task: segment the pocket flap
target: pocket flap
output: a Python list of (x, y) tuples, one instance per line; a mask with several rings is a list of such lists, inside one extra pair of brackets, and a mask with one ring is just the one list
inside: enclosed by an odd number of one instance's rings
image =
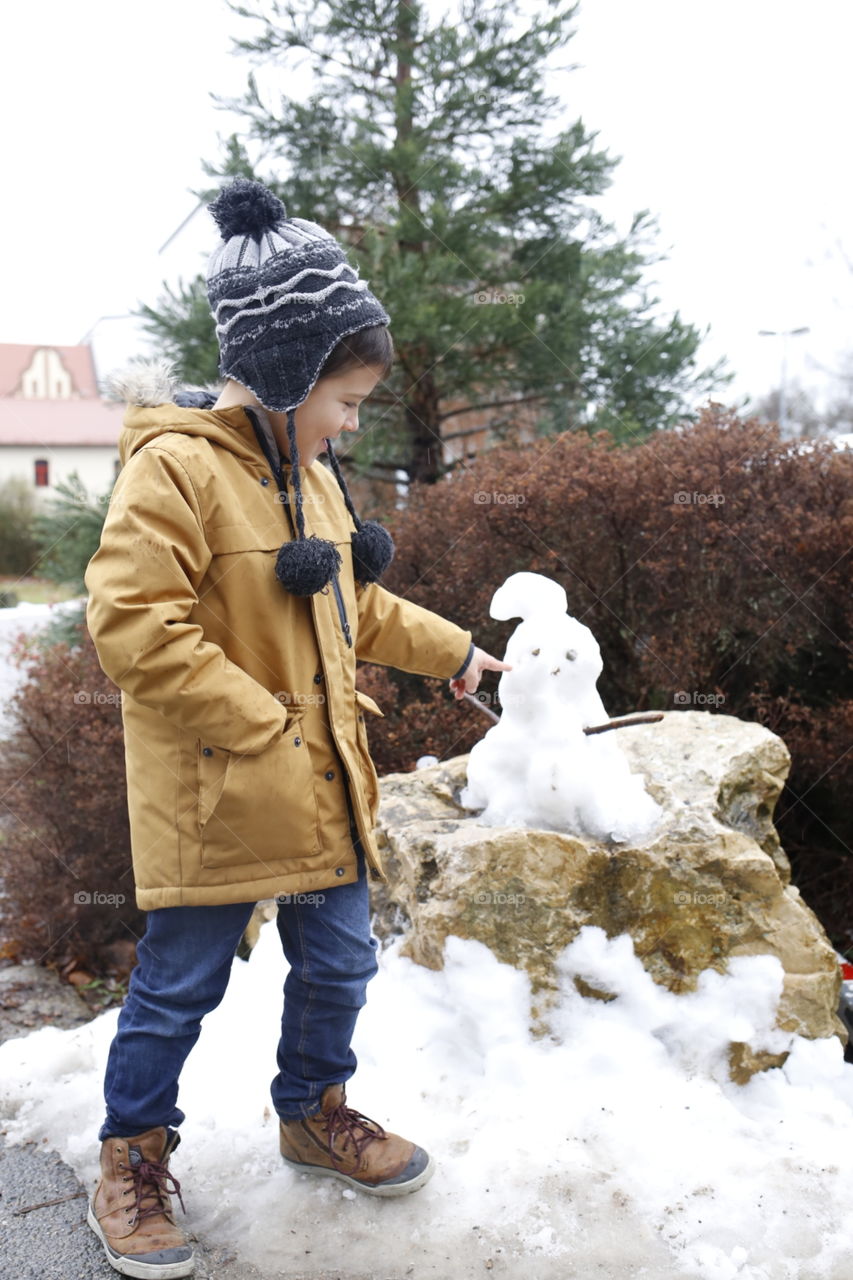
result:
[(356, 688), (355, 695), (359, 706), (375, 715), (384, 717), (384, 713), (373, 699), (361, 691)]
[(207, 530), (207, 540), (210, 551), (214, 555), (236, 554), (257, 551), (277, 551), (288, 538), (288, 530), (284, 525), (271, 523), (252, 525), (246, 523), (226, 525), (211, 528)]

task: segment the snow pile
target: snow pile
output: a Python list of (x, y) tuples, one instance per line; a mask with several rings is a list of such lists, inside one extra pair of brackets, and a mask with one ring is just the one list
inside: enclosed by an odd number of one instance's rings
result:
[[(281, 1162), (269, 1096), (285, 967), (274, 922), (269, 922), (248, 964), (236, 960), (224, 1003), (208, 1017), (182, 1078), (181, 1103), (188, 1116), (174, 1163), (190, 1213), (187, 1223), (214, 1243), (232, 1243), (241, 1258), (273, 1274), (368, 1276), (383, 1280), (492, 1276), (544, 1280), (597, 1276), (605, 1280), (850, 1280), (853, 1243), (850, 1188), (853, 1177), (853, 1074), (836, 1039), (812, 1043), (772, 1031), (782, 974), (776, 957), (741, 957), (726, 975), (705, 973), (696, 992), (676, 997), (650, 982), (625, 935), (609, 941), (600, 929), (586, 928), (560, 958), (561, 999), (551, 1017), (554, 1035), (535, 1039), (528, 1033), (528, 979), (476, 942), (449, 938), (443, 972), (422, 969), (399, 955), (399, 940), (384, 952), (353, 1042), (360, 1068), (348, 1087), (350, 1104), (431, 1149), (438, 1172), (422, 1191), (399, 1200), (375, 1201), (330, 1180), (296, 1174)], [(48, 1028), (0, 1047), (1, 1108), (11, 1141), (46, 1138), (88, 1181), (96, 1175), (102, 1074), (118, 1012), (110, 1011), (85, 1028), (64, 1032)], [(724, 1049), (733, 1035), (765, 1047), (793, 1044), (786, 1066), (758, 1075), (744, 1088), (726, 1081)], [(608, 1003), (579, 996), (571, 979), (574, 973), (617, 996)]]
[(472, 749), (460, 802), (467, 808), (482, 811), (477, 820), (483, 824), (557, 830), (617, 842), (647, 840), (658, 824), (663, 810), (647, 795), (642, 777), (632, 773), (616, 739), (618, 731), (586, 736), (584, 728), (605, 723), (609, 718), (595, 686), (603, 666), (599, 647), (590, 629), (568, 614), (566, 592), (557, 582), (537, 573), (522, 572), (511, 575), (493, 595), (489, 615), (500, 620), (524, 619), (509, 639), (504, 660), (513, 668), (501, 674), (498, 689), (502, 710), (501, 718)]
[(0, 734), (11, 727), (7, 704), (22, 682), (22, 670), (12, 661), (11, 652), (20, 634), (28, 634), (46, 625), (56, 615), (56, 611), (72, 611), (79, 607), (81, 598), (53, 604), (23, 602), (12, 608), (0, 608)]

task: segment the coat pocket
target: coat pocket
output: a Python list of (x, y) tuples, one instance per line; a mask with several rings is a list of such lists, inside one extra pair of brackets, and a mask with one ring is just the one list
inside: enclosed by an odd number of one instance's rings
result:
[(284, 732), (259, 754), (241, 754), (198, 742), (198, 824), (202, 867), (211, 868), (257, 865), (257, 879), (281, 869), (279, 864), (312, 856), (320, 850), (319, 818), (314, 786), (314, 772), (310, 752), (302, 732), (302, 711), (296, 711), (286, 724)]
[(365, 721), (365, 711), (373, 715), (383, 716), (384, 714), (373, 699), (356, 689), (356, 710), (357, 742), (363, 766), (363, 775), (365, 783), (365, 793), (372, 827), (376, 825), (380, 799), (380, 792), (378, 776), (370, 754)]

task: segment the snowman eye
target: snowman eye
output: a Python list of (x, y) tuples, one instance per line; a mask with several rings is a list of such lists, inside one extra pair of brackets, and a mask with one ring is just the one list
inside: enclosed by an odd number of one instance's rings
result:
[(566, 658), (572, 661), (576, 660), (577, 654), (576, 650), (570, 649), (566, 651)]
[(532, 656), (537, 656), (539, 655), (541, 650), (539, 648), (535, 648), (537, 649), (532, 650)]

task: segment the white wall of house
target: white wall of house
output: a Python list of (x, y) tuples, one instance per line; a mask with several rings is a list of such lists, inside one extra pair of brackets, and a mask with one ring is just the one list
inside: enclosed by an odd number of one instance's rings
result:
[(74, 389), (71, 376), (62, 363), (59, 353), (49, 348), (36, 350), (30, 365), (24, 372), (22, 376), (20, 394), (25, 398), (54, 399), (66, 399), (71, 397)]
[[(110, 493), (119, 469), (119, 457), (117, 448), (109, 446), (63, 446), (37, 447), (25, 445), (6, 445), (0, 451), (0, 484), (13, 475), (24, 478), (38, 501), (54, 497), (56, 482), (66, 479), (74, 469), (92, 497)], [(35, 463), (40, 460), (46, 461), (48, 485), (44, 486), (36, 483), (37, 468)]]

